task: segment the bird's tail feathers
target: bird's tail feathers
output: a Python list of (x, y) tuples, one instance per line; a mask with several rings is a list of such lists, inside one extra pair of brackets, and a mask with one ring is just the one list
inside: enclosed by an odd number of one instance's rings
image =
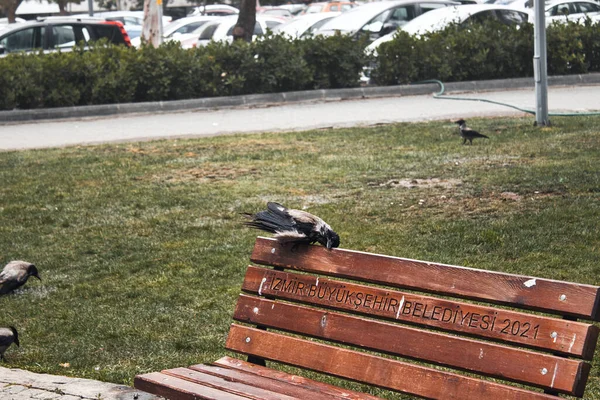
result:
[(279, 212), (275, 212), (274, 213), (270, 206), (268, 211), (262, 211), (255, 214), (243, 214), (253, 220), (251, 221), (245, 222), (245, 225), (271, 233), (276, 234), (274, 233), (293, 229), (292, 223), (289, 217), (285, 213)]

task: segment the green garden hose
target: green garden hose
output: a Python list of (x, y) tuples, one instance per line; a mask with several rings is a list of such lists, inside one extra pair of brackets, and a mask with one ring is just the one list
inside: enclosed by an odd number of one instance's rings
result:
[[(525, 113), (534, 114), (535, 116), (535, 110), (526, 109), (513, 105), (487, 99), (479, 98), (471, 98), (459, 97), (444, 95), (445, 89), (443, 82), (436, 80), (425, 80), (417, 82), (413, 83), (414, 84), (436, 83), (440, 85), (440, 89), (441, 89), (438, 93), (434, 93), (433, 96), (436, 99), (456, 100), (469, 101), (474, 101), (483, 102), (509, 107)], [(571, 112), (565, 113), (553, 112), (549, 112), (548, 116), (583, 116), (600, 115), (600, 110), (595, 112)]]

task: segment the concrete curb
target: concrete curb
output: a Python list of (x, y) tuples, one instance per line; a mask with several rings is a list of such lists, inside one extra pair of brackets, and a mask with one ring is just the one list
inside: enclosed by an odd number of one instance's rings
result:
[[(0, 123), (72, 118), (95, 117), (135, 113), (148, 113), (182, 111), (256, 106), (317, 101), (334, 101), (371, 98), (425, 95), (439, 91), (439, 84), (408, 85), (320, 90), (219, 97), (170, 101), (113, 104), (26, 110), (0, 111)], [(515, 78), (510, 79), (444, 83), (446, 92), (473, 92), (495, 90), (524, 89), (534, 87), (533, 78)], [(549, 77), (549, 86), (591, 85), (600, 84), (600, 72), (591, 74), (558, 76)]]
[(130, 387), (87, 379), (33, 373), (23, 370), (0, 367), (0, 398), (4, 400), (21, 400), (33, 398), (40, 399), (71, 400), (147, 400), (158, 400), (162, 398)]

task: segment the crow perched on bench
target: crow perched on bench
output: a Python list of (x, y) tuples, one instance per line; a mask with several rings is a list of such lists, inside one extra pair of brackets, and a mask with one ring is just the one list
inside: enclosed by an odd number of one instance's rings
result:
[(12, 343), (14, 343), (19, 347), (19, 341), (17, 329), (12, 326), (8, 328), (0, 328), (0, 360), (5, 360), (4, 355), (5, 352)]
[(488, 138), (489, 140), (488, 136), (481, 134), (478, 132), (467, 127), (466, 125), (466, 121), (462, 119), (458, 120), (454, 122), (459, 125), (460, 134), (463, 139), (463, 145), (466, 144), (467, 139), (472, 146), (472, 140), (475, 138)]
[(304, 211), (292, 209), (288, 209), (278, 203), (270, 202), (267, 205), (267, 210), (253, 214), (245, 213), (244, 215), (253, 220), (245, 223), (245, 225), (274, 234), (276, 239), (282, 243), (307, 243), (311, 244), (317, 242), (329, 249), (338, 247), (340, 243), (339, 235), (333, 231), (329, 225), (320, 218), (314, 215)]
[(25, 284), (30, 276), (33, 276), (41, 280), (38, 273), (36, 266), (26, 261), (12, 261), (6, 265), (0, 275), (0, 295), (7, 294), (20, 287)]

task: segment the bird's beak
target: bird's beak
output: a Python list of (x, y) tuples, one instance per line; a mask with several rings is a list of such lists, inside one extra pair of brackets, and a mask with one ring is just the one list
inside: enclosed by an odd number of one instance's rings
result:
[(35, 277), (41, 281), (41, 277), (38, 275), (34, 275)]
[(15, 340), (14, 342), (18, 348), (19, 346), (20, 348), (20, 344), (18, 340)]
[(332, 247), (332, 243), (331, 239), (327, 239), (326, 248), (330, 250)]

